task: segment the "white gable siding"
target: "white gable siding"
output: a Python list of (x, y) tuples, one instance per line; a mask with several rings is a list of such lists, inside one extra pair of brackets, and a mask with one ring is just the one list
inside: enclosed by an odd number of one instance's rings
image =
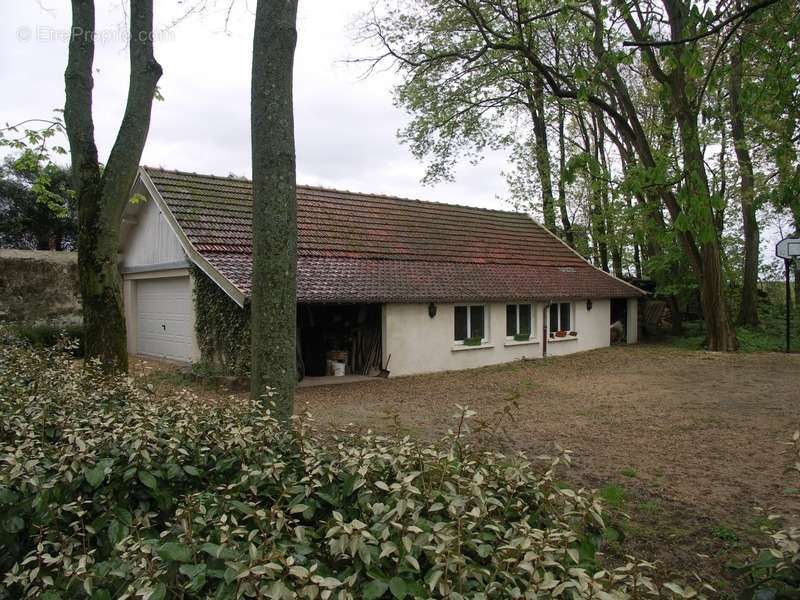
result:
[(131, 236), (124, 251), (122, 265), (124, 269), (163, 265), (186, 261), (186, 257), (177, 237), (170, 227), (161, 211), (153, 200), (148, 198), (138, 213), (138, 222), (132, 231)]

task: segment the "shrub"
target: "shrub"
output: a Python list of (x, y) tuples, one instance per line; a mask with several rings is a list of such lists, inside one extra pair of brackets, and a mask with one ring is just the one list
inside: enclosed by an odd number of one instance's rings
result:
[(74, 357), (82, 356), (83, 332), (82, 326), (78, 325), (72, 325), (60, 327), (46, 324), (31, 325), (27, 324), (17, 326), (16, 331), (17, 335), (38, 348), (51, 348), (66, 340), (67, 344), (64, 346)]
[[(651, 565), (634, 560), (614, 570), (602, 570), (598, 550), (604, 528), (600, 500), (584, 490), (563, 489), (554, 482), (553, 469), (565, 459), (556, 456), (545, 473), (538, 473), (523, 455), (508, 456), (471, 447), (461, 435), (452, 434), (434, 446), (371, 434), (342, 432), (332, 439), (315, 434), (310, 417), (296, 420), (293, 431), (284, 431), (260, 403), (239, 399), (216, 403), (200, 401), (185, 391), (161, 399), (129, 378), (106, 377), (90, 365), (79, 370), (63, 353), (5, 339), (0, 356), (0, 597), (85, 598), (221, 598), (248, 597), (329, 599), (430, 597), (465, 598), (630, 598), (696, 594), (672, 584), (661, 587), (651, 579)], [(461, 410), (459, 432), (472, 412)]]

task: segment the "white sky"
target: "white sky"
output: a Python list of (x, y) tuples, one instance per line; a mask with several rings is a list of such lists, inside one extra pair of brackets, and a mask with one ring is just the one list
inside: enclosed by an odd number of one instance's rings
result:
[[(476, 166), (465, 163), (456, 171), (456, 181), (431, 187), (419, 184), (424, 168), (397, 140), (396, 133), (409, 118), (392, 104), (391, 88), (397, 77), (392, 73), (382, 73), (363, 81), (361, 67), (343, 64), (344, 59), (370, 54), (370, 49), (353, 43), (350, 28), (355, 17), (369, 6), (372, 0), (299, 0), (298, 43), (295, 61), (295, 113), (298, 183), (497, 208), (509, 208), (499, 197), (506, 197), (503, 155), (492, 155)], [(219, 175), (250, 175), (249, 93), (254, 0), (238, 0), (226, 33), (224, 29), (224, 0), (205, 0), (209, 7), (203, 15), (191, 17), (157, 38), (155, 54), (165, 71), (159, 86), (165, 102), (156, 102), (142, 164)], [(71, 17), (69, 0), (0, 0), (0, 123), (14, 123), (28, 118), (47, 117), (64, 103), (63, 74), (67, 58), (67, 32)], [(94, 112), (96, 135), (102, 161), (107, 157), (124, 108), (128, 81), (128, 56), (124, 39), (125, 19), (120, 0), (95, 0), (98, 37), (96, 43)], [(172, 22), (193, 0), (155, 0), (157, 31)]]

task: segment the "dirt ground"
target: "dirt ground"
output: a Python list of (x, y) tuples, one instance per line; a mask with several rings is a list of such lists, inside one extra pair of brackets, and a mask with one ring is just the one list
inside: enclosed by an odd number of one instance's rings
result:
[(784, 476), (786, 457), (781, 455), (782, 445), (800, 425), (800, 355), (764, 354), (724, 354), (688, 351), (664, 346), (636, 345), (473, 370), (299, 389), (296, 398), (296, 411), (311, 411), (322, 430), (351, 424), (380, 431), (407, 433), (425, 438), (438, 436), (455, 423), (456, 404), (467, 405), (478, 413), (472, 424), (483, 431), (480, 442), (537, 455), (553, 451), (555, 443), (574, 452), (573, 468), (563, 476), (570, 484), (600, 489), (615, 511), (622, 540), (608, 552), (660, 559), (666, 570), (709, 580), (727, 597), (737, 586), (732, 568), (749, 550), (750, 545), (764, 541), (759, 529), (764, 520), (754, 508), (765, 507), (796, 520), (800, 507), (785, 489), (800, 486)]

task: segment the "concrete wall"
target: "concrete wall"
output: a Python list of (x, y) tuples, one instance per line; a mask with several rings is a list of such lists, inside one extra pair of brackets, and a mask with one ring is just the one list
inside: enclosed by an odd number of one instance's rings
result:
[[(543, 349), (542, 338), (546, 317), (544, 313), (545, 304), (534, 303), (534, 333), (530, 342), (516, 342), (506, 339), (506, 303), (488, 303), (488, 340), (485, 345), (474, 347), (454, 345), (454, 304), (437, 304), (437, 314), (433, 319), (428, 315), (428, 304), (384, 304), (383, 326), (384, 357), (391, 355), (389, 369), (394, 376), (440, 371), (466, 369), (525, 359), (542, 357)], [(561, 341), (548, 340), (547, 355), (561, 355), (610, 345), (610, 300), (593, 298), (591, 311), (587, 311), (585, 300), (573, 302), (573, 329), (578, 332), (577, 338), (565, 338)]]
[(82, 322), (77, 261), (77, 254), (73, 252), (59, 252), (20, 250), (0, 250), (0, 321), (10, 321), (33, 324), (76, 325)]

